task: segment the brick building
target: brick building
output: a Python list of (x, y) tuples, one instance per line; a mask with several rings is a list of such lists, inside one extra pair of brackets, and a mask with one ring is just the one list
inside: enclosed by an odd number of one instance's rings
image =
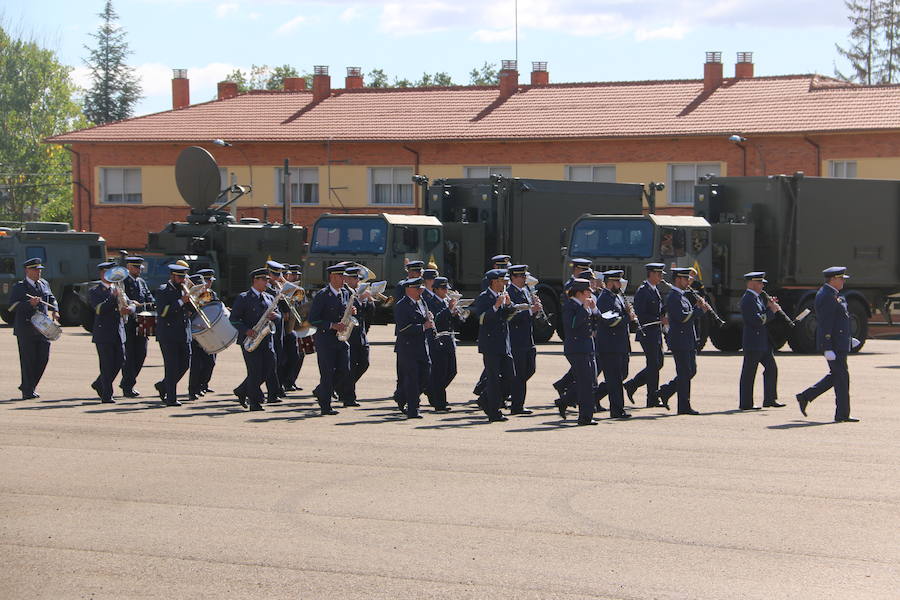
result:
[[(702, 77), (694, 80), (550, 84), (545, 63), (534, 63), (529, 84), (520, 84), (515, 62), (504, 61), (499, 86), (392, 89), (364, 88), (359, 68), (349, 68), (343, 89), (332, 89), (327, 67), (316, 67), (311, 91), (303, 78), (286, 79), (284, 90), (238, 93), (235, 83), (220, 82), (217, 100), (190, 105), (187, 73), (175, 71), (172, 110), (60, 135), (47, 140), (72, 149), (74, 180), (74, 227), (103, 233), (111, 247), (143, 247), (147, 232), (159, 230), (170, 220), (184, 220), (187, 209), (174, 184), (174, 163), (180, 151), (191, 144), (207, 148), (218, 161), (223, 182), (253, 183), (253, 192), (241, 199), (237, 217), (261, 217), (266, 206), (273, 221), (280, 218), (282, 165), (287, 158), (291, 169), (293, 221), (308, 225), (322, 212), (419, 212), (422, 200), (410, 177), (420, 173), (432, 177), (482, 177), (492, 173), (534, 178), (666, 183), (666, 190), (658, 195), (659, 212), (690, 213), (691, 187), (699, 174), (756, 175), (794, 172), (837, 177), (894, 178), (900, 171), (900, 86), (856, 86), (818, 75), (754, 76), (751, 54), (739, 53), (733, 77), (724, 78), (720, 53), (708, 53)], [(228, 141), (228, 148), (212, 144), (215, 139)]]

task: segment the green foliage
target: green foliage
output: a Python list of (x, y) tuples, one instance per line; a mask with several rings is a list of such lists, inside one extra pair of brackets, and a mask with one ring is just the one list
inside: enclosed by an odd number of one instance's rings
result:
[(388, 78), (383, 69), (373, 69), (368, 74), (369, 82), (366, 87), (379, 88), (384, 88), (391, 87), (389, 83)]
[(267, 65), (260, 65), (252, 64), (248, 73), (238, 68), (234, 70), (226, 76), (225, 80), (238, 84), (238, 93), (245, 93), (251, 90), (278, 90), (283, 89), (285, 77), (302, 77), (306, 79), (308, 89), (312, 84), (312, 75), (305, 72), (301, 73), (294, 67), (287, 64), (271, 68)]
[(90, 121), (101, 124), (132, 117), (135, 104), (141, 99), (141, 89), (138, 77), (133, 68), (127, 65), (126, 60), (131, 53), (126, 40), (126, 32), (118, 24), (118, 15), (113, 9), (111, 0), (107, 0), (103, 11), (97, 15), (103, 19), (96, 33), (90, 34), (96, 41), (96, 48), (84, 47), (89, 53), (89, 58), (84, 60), (85, 65), (90, 67), (92, 82), (84, 97), (84, 111)]
[(265, 89), (270, 90), (279, 90), (284, 88), (284, 79), (287, 78), (300, 77), (300, 74), (297, 69), (290, 65), (285, 64), (274, 68), (266, 81)]
[(0, 197), (0, 220), (28, 220), (39, 219), (71, 222), (72, 201), (71, 156), (63, 147), (42, 142), (45, 138), (90, 125), (81, 113), (79, 104), (72, 99), (77, 90), (70, 79), (71, 68), (60, 64), (54, 52), (42, 47), (35, 41), (11, 35), (0, 24)]
[(424, 72), (422, 76), (415, 84), (416, 87), (429, 87), (452, 86), (453, 84), (451, 77), (445, 72), (437, 72), (433, 75)]
[(475, 86), (494, 86), (499, 84), (499, 73), (496, 67), (496, 64), (485, 62), (481, 68), (473, 68), (470, 72), (470, 80), (469, 84)]
[(847, 47), (836, 44), (837, 53), (850, 64), (850, 73), (844, 73), (835, 68), (835, 75), (845, 80), (869, 85), (874, 84), (894, 83), (900, 80), (900, 4), (900, 0), (844, 0), (848, 13), (848, 20), (852, 23)]

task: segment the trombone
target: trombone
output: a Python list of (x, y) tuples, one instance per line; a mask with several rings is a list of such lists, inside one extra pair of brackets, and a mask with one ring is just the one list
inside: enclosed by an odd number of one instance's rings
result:
[(183, 281), (181, 285), (188, 298), (190, 303), (202, 320), (207, 329), (211, 329), (212, 325), (206, 314), (202, 311), (195, 293), (199, 294), (202, 290), (195, 292), (193, 290), (198, 287), (204, 287), (204, 284), (190, 286), (190, 289), (184, 281)]

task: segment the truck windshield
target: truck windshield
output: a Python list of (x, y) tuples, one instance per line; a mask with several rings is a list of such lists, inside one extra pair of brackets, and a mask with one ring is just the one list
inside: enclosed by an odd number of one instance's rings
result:
[(358, 253), (381, 254), (385, 252), (387, 225), (382, 219), (354, 218), (326, 218), (321, 219), (316, 223), (312, 243), (311, 252), (332, 253)]
[(653, 253), (653, 224), (646, 219), (583, 219), (574, 226), (569, 252), (572, 257), (650, 257)]

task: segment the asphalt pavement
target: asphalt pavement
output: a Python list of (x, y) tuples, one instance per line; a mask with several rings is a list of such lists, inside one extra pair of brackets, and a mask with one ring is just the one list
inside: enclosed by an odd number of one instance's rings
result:
[[(362, 406), (320, 418), (311, 391), (318, 377), (313, 355), (302, 368), (299, 392), (259, 413), (243, 412), (229, 392), (245, 375), (238, 348), (222, 353), (211, 385), (217, 392), (178, 408), (164, 408), (152, 394), (154, 381), (162, 377), (162, 359), (154, 341), (137, 387), (147, 395), (102, 406), (90, 387), (98, 362), (88, 334), (70, 327), (54, 345), (37, 400), (20, 400), (17, 350), (10, 327), (0, 329), (0, 529), (0, 599), (249, 598), (566, 598), (837, 598), (897, 598), (900, 575), (900, 417), (896, 408), (900, 383), (900, 340), (876, 339), (850, 358), (852, 413), (862, 422), (835, 424), (833, 393), (817, 399), (802, 418), (793, 395), (824, 375), (824, 358), (778, 353), (782, 408), (737, 412), (740, 356), (708, 350), (699, 357), (693, 404), (701, 416), (677, 416), (660, 408), (634, 410), (630, 421), (602, 419), (598, 427), (576, 427), (573, 419), (562, 423), (554, 407), (551, 384), (567, 367), (560, 342), (538, 346), (538, 371), (529, 384), (527, 405), (536, 412), (491, 425), (474, 406), (471, 389), (482, 368), (474, 346), (459, 347), (459, 375), (449, 389), (453, 412), (438, 415), (426, 407), (421, 420), (405, 421), (390, 398), (395, 372), (391, 327), (373, 327), (372, 366), (357, 388)], [(667, 355), (662, 380), (672, 376), (675, 362)], [(644, 362), (636, 344), (631, 373)], [(761, 404), (762, 378), (757, 381), (757, 404)]]

